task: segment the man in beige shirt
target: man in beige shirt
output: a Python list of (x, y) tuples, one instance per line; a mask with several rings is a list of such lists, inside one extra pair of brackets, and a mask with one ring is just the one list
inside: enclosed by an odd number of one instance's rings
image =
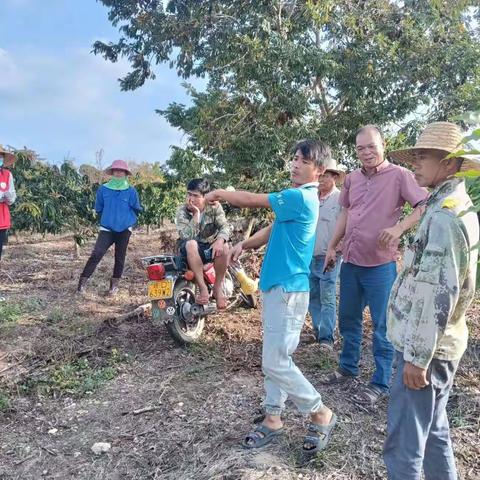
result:
[(341, 262), (340, 253), (335, 264), (330, 270), (325, 271), (324, 266), (328, 245), (333, 235), (336, 222), (341, 211), (341, 207), (339, 203), (340, 190), (336, 187), (336, 183), (341, 183), (345, 176), (344, 169), (331, 159), (324, 174), (320, 176), (318, 189), (319, 207), (319, 216), (317, 224), (314, 253), (310, 268), (310, 289), (309, 312), (311, 316), (314, 332), (322, 350), (327, 351), (333, 351), (334, 335), (336, 320), (336, 288)]

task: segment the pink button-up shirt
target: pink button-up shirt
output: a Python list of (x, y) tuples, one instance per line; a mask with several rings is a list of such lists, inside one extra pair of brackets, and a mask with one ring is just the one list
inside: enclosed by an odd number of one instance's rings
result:
[(419, 187), (410, 171), (402, 167), (392, 164), (386, 160), (376, 168), (376, 172), (369, 177), (363, 169), (357, 169), (347, 176), (339, 199), (340, 205), (348, 210), (346, 230), (343, 242), (343, 261), (360, 266), (377, 266), (396, 260), (398, 247), (398, 243), (387, 249), (381, 249), (378, 240), (381, 231), (397, 224), (401, 215), (403, 206), (407, 202), (414, 207), (427, 199), (428, 193), (426, 189)]

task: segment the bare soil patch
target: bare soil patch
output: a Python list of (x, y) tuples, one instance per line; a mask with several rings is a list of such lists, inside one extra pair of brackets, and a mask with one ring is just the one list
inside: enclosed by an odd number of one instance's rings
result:
[[(155, 328), (148, 318), (135, 318), (114, 328), (105, 324), (104, 319), (129, 311), (145, 302), (145, 276), (140, 263), (140, 257), (171, 249), (171, 239), (154, 231), (151, 235), (135, 234), (132, 238), (127, 265), (119, 297), (105, 297), (112, 265), (112, 253), (105, 258), (89, 284), (85, 297), (75, 296), (76, 281), (91, 248), (91, 243), (85, 248), (80, 259), (75, 259), (73, 243), (69, 238), (51, 239), (47, 242), (11, 244), (7, 250), (0, 274), (0, 289), (9, 299), (1, 306), (0, 341), (0, 479), (154, 479), (177, 480), (296, 479), (369, 480), (386, 478), (381, 453), (385, 432), (386, 399), (374, 412), (362, 411), (348, 401), (357, 384), (340, 388), (322, 387), (318, 378), (336, 365), (335, 359), (321, 354), (306, 327), (295, 360), (340, 418), (331, 447), (313, 462), (306, 463), (299, 453), (306, 420), (291, 407), (286, 414), (287, 435), (260, 453), (244, 451), (239, 445), (260, 410), (262, 395), (260, 310), (239, 310), (210, 317), (202, 342), (189, 348), (178, 347), (163, 328)], [(478, 299), (470, 312), (471, 338), (469, 349), (461, 363), (449, 407), (456, 457), (461, 479), (470, 480), (480, 478), (480, 390), (479, 369), (480, 347), (480, 303)], [(366, 381), (372, 369), (368, 321), (366, 317), (362, 381)], [(95, 442), (109, 442), (111, 450), (96, 456), (90, 449)], [(258, 268), (258, 262), (252, 258), (249, 268)]]

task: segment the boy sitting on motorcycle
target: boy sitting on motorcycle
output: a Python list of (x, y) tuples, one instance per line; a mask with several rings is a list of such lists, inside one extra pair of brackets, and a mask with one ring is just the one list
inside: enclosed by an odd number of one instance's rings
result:
[(227, 243), (230, 237), (231, 230), (222, 207), (218, 202), (207, 203), (205, 195), (211, 191), (211, 186), (208, 180), (202, 178), (198, 178), (190, 181), (187, 185), (187, 194), (186, 203), (180, 206), (177, 210), (175, 222), (180, 239), (179, 249), (181, 254), (186, 260), (189, 267), (194, 273), (199, 293), (195, 301), (200, 304), (207, 304), (209, 300), (209, 293), (203, 275), (203, 265), (213, 262), (216, 276), (213, 292), (219, 310), (226, 308), (226, 299), (222, 289), (223, 282), (228, 264), (228, 256), (229, 248)]

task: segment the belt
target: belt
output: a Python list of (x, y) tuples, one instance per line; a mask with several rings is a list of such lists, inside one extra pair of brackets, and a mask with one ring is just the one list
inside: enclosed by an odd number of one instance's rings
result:
[[(325, 257), (326, 255), (326, 253), (323, 254), (315, 255), (313, 255), (314, 260), (315, 259), (320, 259), (321, 257)], [(337, 256), (337, 259), (342, 256), (341, 253), (337, 253), (336, 258)]]

